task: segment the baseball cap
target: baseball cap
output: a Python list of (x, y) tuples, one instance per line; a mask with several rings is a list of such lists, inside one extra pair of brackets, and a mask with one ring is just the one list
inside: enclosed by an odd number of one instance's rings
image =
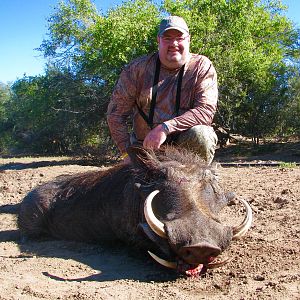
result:
[(174, 29), (180, 31), (180, 32), (189, 34), (189, 30), (187, 25), (184, 19), (178, 16), (170, 16), (163, 19), (162, 20), (160, 24), (159, 29), (158, 36), (162, 36), (167, 30)]

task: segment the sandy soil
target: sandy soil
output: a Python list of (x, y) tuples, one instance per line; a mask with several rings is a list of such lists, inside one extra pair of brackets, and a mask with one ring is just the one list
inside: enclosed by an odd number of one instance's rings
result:
[[(45, 158), (36, 159), (30, 158), (21, 158), (16, 160), (0, 159), (0, 299), (214, 299), (300, 299), (300, 214), (300, 167), (220, 167), (220, 180), (225, 188), (250, 201), (254, 214), (254, 223), (246, 237), (239, 241), (233, 242), (229, 250), (223, 255), (233, 257), (232, 261), (223, 268), (208, 271), (206, 275), (196, 278), (186, 278), (160, 267), (145, 253), (118, 245), (109, 248), (104, 246), (52, 240), (42, 240), (21, 243), (16, 225), (15, 205), (20, 202), (24, 195), (36, 185), (49, 180), (60, 174), (69, 174), (97, 168), (93, 166), (82, 166), (70, 161)], [(226, 220), (226, 211), (222, 214), (225, 221), (236, 222), (242, 215), (242, 210), (238, 205), (226, 209), (235, 209), (238, 213), (237, 220)]]

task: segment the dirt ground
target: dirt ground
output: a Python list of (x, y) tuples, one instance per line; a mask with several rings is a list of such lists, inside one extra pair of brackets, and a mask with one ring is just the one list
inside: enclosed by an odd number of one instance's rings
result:
[[(196, 278), (188, 278), (181, 276), (158, 265), (145, 253), (119, 245), (110, 248), (103, 246), (53, 240), (44, 240), (25, 242), (20, 240), (16, 225), (15, 205), (36, 185), (50, 180), (60, 174), (69, 174), (104, 167), (81, 165), (66, 158), (21, 158), (13, 159), (0, 159), (0, 299), (142, 299), (290, 299), (300, 299), (300, 166), (285, 164), (274, 166), (224, 166), (219, 168), (220, 180), (224, 187), (249, 201), (254, 212), (254, 222), (246, 237), (239, 241), (235, 241), (223, 255), (234, 259), (222, 268), (208, 271), (204, 276)], [(298, 148), (290, 152), (285, 151), (279, 156), (273, 155), (252, 157), (251, 162), (281, 161), (293, 154), (293, 162), (299, 163), (300, 157)], [(238, 222), (243, 212), (242, 208), (233, 206), (225, 209), (222, 216), (226, 222)], [(217, 154), (217, 161), (245, 162), (250, 160), (226, 150)], [(237, 220), (226, 218), (226, 209), (232, 209), (238, 212)]]

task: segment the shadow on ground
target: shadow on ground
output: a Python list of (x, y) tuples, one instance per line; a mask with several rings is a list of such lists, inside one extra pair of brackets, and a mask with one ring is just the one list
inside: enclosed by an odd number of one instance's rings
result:
[(35, 169), (36, 168), (56, 166), (72, 165), (93, 166), (97, 166), (101, 167), (111, 165), (117, 162), (117, 158), (106, 158), (108, 157), (102, 158), (98, 157), (84, 158), (79, 158), (75, 157), (74, 159), (58, 160), (45, 160), (33, 162), (25, 163), (16, 162), (12, 162), (5, 164), (0, 165), (0, 171), (13, 170)]
[(0, 231), (0, 242), (4, 242), (13, 241), (17, 243), (20, 250), (20, 254), (15, 256), (9, 256), (5, 258), (20, 260), (32, 260), (34, 264), (38, 264), (38, 259), (42, 258), (51, 258), (60, 259), (68, 261), (72, 260), (75, 262), (71, 265), (76, 265), (76, 262), (88, 266), (91, 270), (84, 273), (91, 273), (87, 276), (63, 276), (61, 265), (57, 268), (57, 272), (44, 270), (42, 274), (47, 277), (57, 281), (72, 282), (95, 281), (100, 282), (104, 281), (125, 280), (136, 280), (144, 282), (162, 282), (175, 280), (180, 275), (174, 272), (160, 266), (152, 260), (146, 252), (133, 248), (131, 248), (121, 243), (116, 243), (113, 245), (103, 245), (89, 244), (71, 241), (49, 240), (44, 239), (40, 240), (29, 240), (23, 241), (18, 230), (7, 230), (5, 231)]

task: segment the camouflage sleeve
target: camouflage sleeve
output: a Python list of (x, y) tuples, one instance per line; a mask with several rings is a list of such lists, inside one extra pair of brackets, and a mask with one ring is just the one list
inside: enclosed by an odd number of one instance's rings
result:
[(132, 73), (131, 66), (127, 66), (122, 72), (118, 81), (115, 87), (110, 101), (108, 106), (107, 115), (107, 120), (111, 135), (119, 150), (122, 153), (126, 152), (126, 148), (129, 146), (130, 142), (130, 137), (129, 137), (127, 121), (132, 112), (133, 108), (135, 104), (136, 94), (136, 86), (132, 77)]
[(194, 101), (192, 108), (187, 111), (181, 115), (170, 120), (165, 122), (170, 132), (178, 132), (186, 130), (194, 126), (199, 125), (206, 125), (210, 126), (211, 124), (216, 110), (218, 97), (218, 93), (217, 74), (215, 69), (210, 61), (207, 58), (204, 63), (201, 67), (198, 73), (198, 77), (196, 83)]

